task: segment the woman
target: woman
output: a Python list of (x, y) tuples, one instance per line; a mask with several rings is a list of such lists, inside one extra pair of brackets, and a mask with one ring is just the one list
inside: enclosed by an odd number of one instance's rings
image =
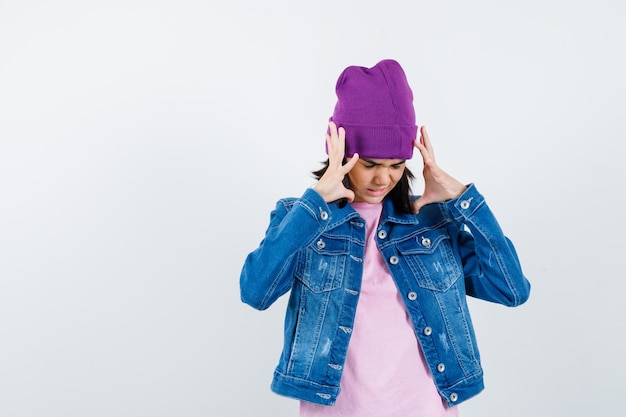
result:
[[(299, 198), (281, 199), (274, 208), (264, 240), (246, 259), (240, 279), (242, 301), (262, 311), (287, 291), (291, 292), (285, 320), (284, 348), (272, 382), (272, 391), (301, 400), (300, 416), (457, 416), (457, 405), (483, 390), (483, 371), (465, 295), (514, 307), (528, 300), (530, 285), (523, 274), (513, 244), (505, 237), (484, 199), (473, 184), (465, 186), (438, 167), (428, 135), (423, 125), (417, 138), (412, 93), (400, 64), (392, 60), (383, 60), (371, 68), (350, 66), (341, 73), (336, 88), (338, 99), (326, 136), (328, 159), (324, 167), (315, 173), (319, 181)], [(404, 166), (416, 147), (423, 158), (424, 191), (418, 199), (410, 195), (411, 172)]]

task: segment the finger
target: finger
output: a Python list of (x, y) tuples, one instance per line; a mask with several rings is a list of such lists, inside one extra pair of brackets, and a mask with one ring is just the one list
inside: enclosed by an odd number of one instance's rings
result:
[(425, 145), (416, 139), (413, 143), (414, 143), (415, 148), (417, 148), (421, 154), (424, 165), (429, 165), (430, 161), (434, 161), (432, 156), (431, 154), (425, 146)]
[(340, 140), (345, 141), (345, 129), (343, 127), (339, 127), (337, 130), (338, 134)]
[(332, 158), (330, 158), (331, 153), (329, 151), (329, 156), (335, 169), (341, 169), (342, 167), (345, 156), (345, 131), (341, 126), (333, 135), (330, 140), (333, 142), (332, 149)]
[[(336, 125), (334, 122), (329, 122), (329, 133), (326, 134), (329, 158), (330, 164), (336, 167), (341, 167), (343, 159), (344, 150), (345, 144), (340, 140)], [(339, 131), (343, 130), (341, 127)]]
[(327, 134), (326, 133), (329, 143), (333, 145), (333, 149), (335, 148), (335, 144), (337, 136), (337, 130), (336, 126), (333, 122), (329, 122), (329, 130)]
[(337, 133), (337, 128), (335, 123), (331, 121), (329, 123), (329, 128), (331, 136), (336, 135)]
[(328, 134), (326, 134), (326, 138), (327, 150), (329, 162), (329, 166), (335, 164), (337, 158), (336, 157), (336, 145), (334, 140), (333, 142), (332, 136)]
[(347, 162), (343, 167), (342, 171), (344, 175), (348, 173), (355, 165), (359, 159), (359, 157), (358, 153), (355, 153)]
[(421, 152), (426, 151), (426, 149), (421, 141), (421, 136), (420, 139), (415, 139), (413, 142), (414, 147), (418, 149)]
[(426, 126), (421, 126), (420, 130), (421, 132), (421, 140), (425, 147), (429, 152), (434, 161), (435, 157), (431, 142), (427, 131), (425, 127)]
[(345, 154), (345, 129), (341, 126), (338, 130), (338, 144), (337, 148), (338, 156), (339, 157), (341, 161), (343, 161)]

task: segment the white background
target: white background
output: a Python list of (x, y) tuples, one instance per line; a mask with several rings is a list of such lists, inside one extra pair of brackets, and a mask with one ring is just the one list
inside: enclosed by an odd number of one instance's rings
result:
[[(471, 304), (486, 374), (486, 391), (460, 406), (461, 417), (532, 416), (622, 416), (625, 393), (625, 281), (624, 247), (626, 75), (624, 9), (621, 1), (352, 1), (48, 1), (0, 1), (0, 417), (47, 416), (297, 416), (297, 402), (271, 393), (268, 386), (279, 355), (285, 298), (263, 313), (239, 303), (238, 277), (245, 256), (260, 243), (276, 198), (299, 195), (314, 182), (310, 174), (325, 157), (323, 135), (335, 102), (334, 87), (337, 76), (348, 65), (371, 66), (383, 58), (396, 58), (404, 67), (414, 92), (418, 124), (427, 125), (441, 166), (464, 183), (476, 182), (516, 247), (533, 287), (530, 301), (517, 310), (472, 300)], [(409, 165), (418, 174), (422, 165), (416, 157)]]

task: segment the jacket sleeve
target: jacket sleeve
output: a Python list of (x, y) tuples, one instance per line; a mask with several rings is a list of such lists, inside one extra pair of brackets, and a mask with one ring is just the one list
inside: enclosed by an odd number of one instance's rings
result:
[(468, 228), (461, 227), (459, 231), (459, 244), (465, 279), (466, 291), (468, 295), (481, 299), (498, 303), (509, 306), (517, 306), (527, 301), (530, 291), (530, 283), (523, 274), (519, 260), (513, 244), (503, 233), (495, 217), (486, 203), (484, 197), (479, 193), (474, 185), (470, 185), (464, 193), (459, 197), (446, 203), (450, 212), (457, 220)]
[(331, 220), (331, 212), (327, 204), (319, 194), (312, 189), (307, 189), (301, 198), (293, 200), (282, 200), (278, 202), (270, 217), (270, 223), (258, 248), (247, 256), (240, 275), (240, 295), (242, 301), (256, 309), (265, 310), (281, 296), (291, 289), (298, 260), (299, 251), (313, 242), (322, 234)]

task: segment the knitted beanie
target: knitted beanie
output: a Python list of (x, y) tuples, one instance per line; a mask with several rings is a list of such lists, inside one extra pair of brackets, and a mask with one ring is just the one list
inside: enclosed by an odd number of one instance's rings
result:
[(404, 72), (399, 63), (393, 60), (382, 60), (371, 68), (356, 66), (347, 67), (339, 76), (336, 86), (337, 102), (330, 121), (345, 129), (346, 139), (345, 157), (350, 157), (357, 153), (364, 158), (397, 159), (410, 159), (413, 154), (413, 140), (416, 139), (417, 129), (413, 104), (413, 95)]

